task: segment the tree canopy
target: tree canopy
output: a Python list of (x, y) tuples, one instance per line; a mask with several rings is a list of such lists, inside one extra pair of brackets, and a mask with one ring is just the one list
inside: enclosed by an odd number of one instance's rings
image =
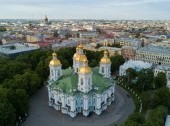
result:
[(155, 88), (158, 88), (156, 89), (163, 87), (167, 85), (167, 83), (166, 74), (162, 72), (159, 72), (155, 78)]
[(119, 70), (120, 65), (121, 65), (125, 62), (124, 58), (120, 55), (115, 55), (110, 58), (112, 63), (111, 66), (111, 71), (113, 72), (117, 72), (115, 71)]

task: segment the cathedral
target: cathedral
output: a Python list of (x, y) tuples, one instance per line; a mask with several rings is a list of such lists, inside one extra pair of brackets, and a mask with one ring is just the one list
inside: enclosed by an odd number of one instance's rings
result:
[(81, 44), (76, 48), (76, 52), (73, 57), (73, 69), (71, 68), (67, 68), (69, 69), (62, 70), (62, 65), (60, 61), (58, 60), (56, 52), (52, 54), (53, 59), (50, 61), (49, 66), (50, 72), (47, 89), (48, 87), (49, 106), (53, 106), (56, 110), (60, 110), (62, 113), (70, 115), (71, 117), (75, 117), (78, 113), (82, 113), (85, 117), (89, 115), (89, 113), (93, 112), (98, 115), (100, 115), (104, 109), (105, 111), (110, 104), (111, 106), (111, 102), (114, 101), (115, 83), (115, 82), (111, 76), (111, 63), (110, 59), (108, 55), (108, 51), (104, 51), (104, 55), (101, 59), (99, 65), (99, 67), (90, 68), (88, 65), (88, 60), (86, 56), (83, 51), (83, 45)]

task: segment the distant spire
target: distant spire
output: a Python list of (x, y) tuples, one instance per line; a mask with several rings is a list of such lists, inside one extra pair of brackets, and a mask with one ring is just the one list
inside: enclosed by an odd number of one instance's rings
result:
[(48, 18), (46, 14), (45, 17), (44, 22), (47, 23), (48, 23)]

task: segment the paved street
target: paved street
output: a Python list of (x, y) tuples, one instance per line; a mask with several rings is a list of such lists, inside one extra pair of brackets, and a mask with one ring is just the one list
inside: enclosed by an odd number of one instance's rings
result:
[(47, 89), (48, 88), (44, 87), (41, 89), (33, 96), (32, 97), (30, 101), (30, 107), (29, 116), (26, 121), (23, 125), (26, 126), (106, 126), (112, 124), (121, 123), (133, 112), (135, 107), (132, 98), (128, 98), (127, 95), (128, 94), (125, 90), (118, 86), (116, 86), (116, 90), (115, 95), (116, 96), (115, 101), (111, 104), (113, 105), (109, 106), (107, 110), (103, 112), (100, 116), (93, 114), (88, 117), (85, 117), (80, 114), (74, 118), (72, 118), (67, 115), (62, 114), (60, 111), (57, 111), (53, 108), (48, 106), (48, 102)]

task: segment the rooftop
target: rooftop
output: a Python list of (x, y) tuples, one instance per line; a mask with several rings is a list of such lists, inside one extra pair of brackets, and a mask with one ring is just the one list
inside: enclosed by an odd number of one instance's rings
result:
[(117, 50), (121, 50), (121, 48), (111, 47), (103, 47), (105, 46), (101, 47), (97, 50), (106, 50), (106, 49), (110, 51), (110, 50), (114, 51)]
[(157, 53), (166, 54), (170, 54), (170, 48), (160, 46), (156, 45), (152, 45), (154, 44), (150, 45), (149, 45), (145, 47), (143, 47), (137, 50), (138, 51), (143, 52), (141, 51), (146, 52)]
[(135, 50), (139, 49), (138, 48), (138, 47), (126, 46), (122, 46), (121, 49), (125, 49), (130, 48), (131, 50), (131, 48)]
[(13, 43), (15, 44), (1, 45), (0, 48), (0, 53), (9, 54), (18, 53), (26, 51), (30, 51), (35, 50), (39, 48), (38, 46), (29, 46), (28, 44), (22, 43)]
[(132, 38), (120, 38), (121, 41), (131, 42), (131, 43), (135, 42), (138, 43), (142, 41), (140, 39)]
[(156, 69), (168, 71), (170, 71), (170, 66), (157, 65), (155, 68)]
[[(65, 93), (72, 95), (76, 95), (78, 93), (82, 93), (76, 89), (78, 89), (78, 74), (74, 73), (73, 75), (73, 69), (69, 68), (65, 70), (63, 70), (63, 76), (58, 79), (60, 80), (58, 80), (51, 85), (54, 89), (57, 89)], [(103, 78), (103, 76), (97, 72), (100, 70), (97, 68), (93, 68), (92, 71), (93, 72), (92, 77), (92, 81), (94, 89), (90, 92), (99, 93), (105, 92), (103, 91), (107, 89), (112, 85), (113, 85), (114, 80), (113, 79)]]
[(145, 69), (153, 67), (152, 66), (152, 64), (150, 63), (145, 62), (141, 61), (137, 61), (129, 60), (128, 62), (124, 63), (121, 67), (124, 69), (132, 68), (136, 70), (137, 71), (142, 70), (140, 69)]

